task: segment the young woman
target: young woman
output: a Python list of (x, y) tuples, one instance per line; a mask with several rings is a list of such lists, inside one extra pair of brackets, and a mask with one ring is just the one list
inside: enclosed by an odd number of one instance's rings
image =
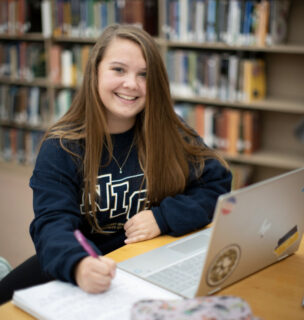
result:
[[(153, 238), (161, 234), (178, 236), (202, 227), (211, 222), (217, 197), (230, 190), (231, 176), (226, 164), (214, 151), (207, 147), (194, 131), (185, 125), (174, 112), (167, 74), (155, 42), (145, 31), (133, 26), (110, 25), (103, 33), (92, 50), (86, 69), (83, 82), (68, 112), (48, 130), (42, 143), (30, 183), (33, 190), (35, 217), (30, 227), (30, 232), (38, 253), (8, 275), (0, 284), (0, 293), (5, 284), (8, 293), (14, 289), (48, 281), (53, 278), (77, 284), (85, 291), (95, 293), (104, 291), (108, 288), (115, 273), (115, 262), (103, 255), (126, 244)], [(80, 229), (99, 255), (98, 259), (90, 257), (82, 248), (73, 235), (74, 229)], [(20, 278), (26, 279), (26, 283), (22, 282)]]

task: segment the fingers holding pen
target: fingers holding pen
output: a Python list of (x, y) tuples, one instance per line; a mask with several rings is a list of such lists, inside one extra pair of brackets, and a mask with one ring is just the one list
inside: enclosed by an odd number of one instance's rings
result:
[(75, 270), (75, 278), (76, 282), (80, 288), (87, 292), (92, 293), (98, 293), (102, 292), (106, 290), (110, 287), (112, 279), (114, 278), (116, 270), (116, 263), (111, 259), (104, 257), (99, 256), (97, 259), (89, 256), (84, 258), (76, 265)]

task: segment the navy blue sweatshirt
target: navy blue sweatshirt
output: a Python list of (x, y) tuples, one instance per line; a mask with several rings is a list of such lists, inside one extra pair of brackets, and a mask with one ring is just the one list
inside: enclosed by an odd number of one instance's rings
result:
[[(83, 191), (83, 178), (77, 159), (61, 147), (58, 138), (44, 141), (37, 158), (30, 185), (33, 190), (33, 202), (35, 217), (30, 226), (30, 233), (34, 242), (37, 254), (42, 267), (45, 272), (57, 279), (74, 283), (74, 267), (79, 260), (87, 255), (74, 237), (73, 232), (76, 228), (82, 231), (98, 254), (105, 254), (124, 245), (125, 236), (123, 226), (128, 219), (143, 209), (146, 196), (145, 186), (142, 182), (144, 177), (138, 161), (136, 145), (133, 148), (120, 174), (117, 163), (113, 160), (108, 166), (104, 166), (108, 159), (108, 154), (105, 148), (101, 162), (101, 170), (98, 175), (97, 192), (101, 197), (97, 205), (97, 215), (99, 224), (103, 230), (102, 234), (94, 232), (84, 216)], [(165, 198), (159, 206), (151, 208), (162, 234), (168, 234), (178, 236), (202, 227), (211, 222), (216, 202), (219, 195), (230, 191), (231, 181), (231, 173), (216, 160), (211, 159), (206, 161), (202, 177), (195, 177), (192, 172), (189, 177), (186, 189), (183, 194)], [(124, 162), (134, 136), (134, 130), (132, 129), (124, 133), (112, 135), (114, 148), (113, 152), (114, 156), (120, 165)], [(81, 148), (72, 148), (77, 152), (81, 153)]]

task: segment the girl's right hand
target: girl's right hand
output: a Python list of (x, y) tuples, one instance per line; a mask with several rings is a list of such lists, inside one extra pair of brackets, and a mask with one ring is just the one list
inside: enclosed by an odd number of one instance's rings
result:
[(110, 287), (111, 282), (115, 275), (116, 269), (116, 265), (115, 261), (109, 258), (101, 256), (97, 258), (92, 257), (88, 256), (79, 261), (75, 269), (75, 278), (76, 282), (80, 288), (89, 293), (98, 293), (102, 292), (106, 290)]

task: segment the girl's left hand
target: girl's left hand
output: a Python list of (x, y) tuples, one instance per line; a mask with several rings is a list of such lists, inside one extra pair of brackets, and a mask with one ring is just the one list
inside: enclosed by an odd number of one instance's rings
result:
[(146, 240), (151, 239), (157, 236), (161, 233), (157, 223), (151, 210), (143, 210), (138, 213), (126, 222), (124, 226), (125, 232), (127, 238), (124, 243), (128, 244)]

